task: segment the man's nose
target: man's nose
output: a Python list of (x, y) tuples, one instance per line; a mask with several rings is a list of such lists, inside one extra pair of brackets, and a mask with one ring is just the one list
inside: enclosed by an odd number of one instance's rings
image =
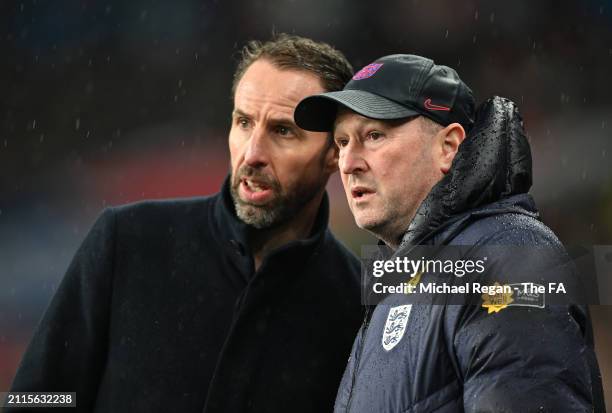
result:
[(266, 134), (264, 128), (256, 125), (248, 141), (244, 159), (246, 164), (254, 168), (262, 168), (268, 165), (269, 159), (269, 151), (268, 153)]
[(367, 169), (367, 164), (360, 149), (355, 145), (349, 144), (347, 147), (342, 149), (340, 154), (339, 161), (339, 166), (342, 173), (347, 174), (355, 174), (365, 172)]

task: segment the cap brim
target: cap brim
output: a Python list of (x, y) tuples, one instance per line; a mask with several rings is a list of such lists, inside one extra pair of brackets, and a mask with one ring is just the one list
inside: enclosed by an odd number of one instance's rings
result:
[(338, 109), (339, 104), (365, 117), (383, 120), (399, 119), (418, 115), (419, 113), (388, 99), (372, 93), (360, 90), (343, 90), (310, 96), (302, 100), (297, 106), (294, 113), (294, 120), (300, 128), (311, 131), (323, 132), (332, 131)]

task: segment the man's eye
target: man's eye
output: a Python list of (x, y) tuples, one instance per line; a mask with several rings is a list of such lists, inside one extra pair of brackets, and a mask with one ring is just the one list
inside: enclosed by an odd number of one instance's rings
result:
[(292, 129), (288, 127), (280, 125), (276, 127), (276, 133), (282, 136), (290, 136), (292, 133)]
[(374, 132), (369, 132), (367, 135), (367, 139), (374, 141), (376, 141), (384, 137), (384, 136), (382, 133), (373, 131)]
[(250, 120), (242, 117), (237, 119), (237, 123), (240, 127), (245, 129), (249, 127), (250, 125)]
[(336, 138), (335, 141), (336, 145), (341, 148), (347, 146), (349, 142), (348, 139), (344, 138)]

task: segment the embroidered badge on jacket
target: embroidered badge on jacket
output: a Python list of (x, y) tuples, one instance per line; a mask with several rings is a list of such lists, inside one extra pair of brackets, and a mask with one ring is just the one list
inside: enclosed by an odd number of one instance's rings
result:
[(389, 351), (395, 347), (401, 340), (405, 332), (407, 325), (412, 305), (403, 305), (390, 308), (382, 335), (382, 345), (385, 350)]

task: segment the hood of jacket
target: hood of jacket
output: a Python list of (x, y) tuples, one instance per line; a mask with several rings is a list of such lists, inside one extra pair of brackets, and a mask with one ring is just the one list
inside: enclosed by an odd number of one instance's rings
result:
[(483, 214), (487, 209), (491, 212), (511, 209), (538, 216), (530, 196), (513, 196), (527, 193), (532, 183), (532, 164), (531, 151), (525, 133), (522, 119), (515, 104), (506, 98), (495, 96), (484, 102), (478, 109), (474, 126), (459, 148), (449, 172), (432, 189), (420, 206), (403, 237), (399, 248), (424, 242), (434, 234), (465, 217), (467, 213), (479, 211)]

